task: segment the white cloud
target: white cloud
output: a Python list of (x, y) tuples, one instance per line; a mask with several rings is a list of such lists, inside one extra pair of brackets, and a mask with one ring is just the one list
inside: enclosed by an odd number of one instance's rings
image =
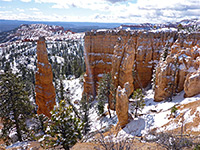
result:
[(123, 2), (128, 0), (105, 0), (112, 3)]
[(31, 2), (31, 0), (20, 0), (23, 2)]
[(36, 8), (31, 8), (28, 10), (34, 11), (38, 11), (40, 9)]
[[(164, 1), (158, 0), (139, 0), (135, 3), (132, 2), (132, 0), (72, 0), (33, 0), (37, 3), (48, 3), (52, 5), (52, 9), (69, 9), (75, 6), (77, 9), (81, 8), (87, 12), (91, 12), (91, 14), (84, 16), (85, 11), (80, 15), (85, 17), (75, 16), (72, 12), (70, 17), (68, 14), (59, 15), (53, 14), (55, 15), (46, 15), (42, 14), (37, 8), (30, 8), (34, 16), (29, 15), (17, 16), (19, 18), (38, 20), (42, 19), (50, 21), (84, 21), (107, 22), (118, 22), (143, 23), (147, 22), (154, 23), (173, 21), (179, 21), (183, 19), (190, 18), (195, 18), (200, 17), (200, 0), (168, 0)], [(32, 0), (20, 0), (24, 2), (28, 2)], [(3, 0), (6, 1), (13, 1), (11, 0)]]
[(24, 12), (24, 9), (17, 8), (17, 11), (22, 12)]
[(89, 0), (85, 1), (81, 0), (45, 0), (35, 0), (35, 2), (42, 3), (51, 3), (53, 4), (52, 8), (64, 8), (69, 9), (72, 7), (82, 8), (87, 9), (93, 10), (94, 12), (98, 10), (102, 12), (102, 14), (92, 14), (87, 18), (91, 18), (94, 22), (94, 20), (99, 22), (103, 21), (104, 22), (161, 22), (170, 21), (168, 20), (174, 21), (177, 19), (184, 19), (190, 17), (199, 17), (200, 15), (200, 1), (198, 0), (169, 0), (165, 1), (155, 0), (138, 0), (137, 3), (133, 3), (132, 4), (130, 0)]

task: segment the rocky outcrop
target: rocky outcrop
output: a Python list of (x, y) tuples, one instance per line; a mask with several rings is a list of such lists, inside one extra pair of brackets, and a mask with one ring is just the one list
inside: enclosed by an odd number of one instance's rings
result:
[(96, 96), (96, 91), (98, 84), (98, 82), (101, 78), (104, 72), (105, 73), (110, 72), (112, 67), (112, 56), (114, 48), (115, 43), (118, 37), (117, 33), (110, 31), (99, 31), (97, 32), (87, 32), (85, 35), (85, 52), (84, 50), (85, 57), (86, 69), (86, 73), (84, 77), (85, 80), (84, 85), (84, 92), (85, 92), (94, 96)]
[(130, 91), (130, 86), (128, 82), (123, 86), (126, 87), (122, 89), (119, 85), (116, 92), (116, 112), (118, 119), (119, 124), (122, 128), (125, 127), (125, 126), (128, 122), (129, 117), (128, 117), (129, 101), (128, 95), (127, 95)]
[(40, 37), (37, 43), (37, 67), (38, 69), (35, 76), (36, 80), (35, 86), (36, 96), (36, 103), (38, 106), (37, 114), (43, 114), (49, 117), (51, 116), (50, 112), (53, 108), (55, 104), (55, 98), (56, 94), (55, 93), (55, 89), (52, 82), (53, 80), (53, 76), (51, 66), (48, 60), (47, 50), (46, 48), (45, 39), (44, 37)]
[(135, 88), (144, 88), (151, 82), (152, 74), (154, 67), (159, 60), (162, 50), (166, 44), (171, 45), (173, 44), (177, 37), (177, 32), (173, 31), (163, 32), (149, 32), (135, 31), (113, 30), (107, 30), (105, 31), (97, 31), (87, 32), (85, 35), (85, 54), (86, 70), (84, 86), (84, 92), (91, 94), (95, 97), (98, 83), (101, 78), (103, 73), (112, 72), (112, 77), (114, 81), (115, 87), (122, 86), (120, 87), (124, 88), (124, 83), (129, 82), (130, 86), (130, 93), (127, 93), (129, 97)]
[[(198, 77), (193, 79), (194, 74), (196, 75), (199, 73), (195, 73), (199, 68), (199, 53), (200, 33), (192, 33), (188, 34), (184, 33), (179, 33), (176, 31), (169, 30), (165, 31), (159, 31), (155, 32), (151, 31), (147, 32), (141, 31), (109, 30), (103, 31), (94, 31), (86, 33), (85, 38), (85, 48), (86, 70), (84, 86), (84, 91), (95, 96), (98, 83), (104, 73), (111, 72), (115, 87), (119, 86), (123, 88), (125, 83), (129, 82), (131, 91), (126, 95), (130, 96), (134, 89), (147, 87), (147, 85), (151, 83), (153, 71), (156, 65), (157, 66), (155, 76), (155, 101), (160, 101), (165, 100), (173, 96), (173, 94), (181, 91), (185, 88), (186, 96), (194, 95), (200, 91), (198, 89), (192, 90), (192, 86), (196, 85), (199, 81)], [(163, 52), (162, 61), (160, 57)], [(191, 90), (193, 94), (189, 94)], [(191, 80), (189, 76), (192, 76)]]
[(190, 97), (195, 95), (200, 94), (200, 70), (197, 71), (193, 73), (189, 73), (186, 78), (184, 85), (185, 97)]
[(199, 82), (200, 76), (199, 71), (197, 71), (200, 67), (200, 50), (199, 46), (200, 40), (200, 34), (191, 34), (189, 35), (179, 35), (179, 37), (177, 41), (170, 47), (169, 48), (169, 54), (166, 59), (165, 61), (161, 60), (158, 65), (156, 69), (155, 93), (154, 97), (155, 101), (160, 101), (168, 99), (171, 99), (174, 93), (178, 93), (184, 89), (186, 94), (186, 96), (193, 96), (199, 93), (200, 93), (200, 85), (199, 87), (200, 80)]

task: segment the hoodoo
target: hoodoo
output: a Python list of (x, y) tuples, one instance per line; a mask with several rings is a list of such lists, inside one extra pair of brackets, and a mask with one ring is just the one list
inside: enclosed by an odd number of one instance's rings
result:
[(55, 98), (56, 94), (55, 93), (55, 89), (52, 82), (53, 81), (53, 77), (52, 70), (51, 66), (48, 60), (47, 50), (46, 47), (45, 39), (44, 37), (40, 37), (37, 43), (37, 71), (35, 76), (36, 80), (35, 86), (36, 96), (36, 103), (38, 106), (37, 114), (43, 114), (49, 117), (51, 116), (50, 112), (53, 108), (56, 103), (55, 102)]
[(155, 70), (155, 101), (160, 101), (168, 99), (175, 93), (185, 90), (186, 96), (193, 96), (200, 93), (199, 87), (194, 90), (194, 87), (198, 87), (199, 79), (199, 55), (199, 47), (200, 33), (192, 33), (188, 34), (180, 33), (175, 30), (168, 29), (163, 31), (146, 31), (148, 32), (141, 31), (109, 30), (104, 31), (100, 30), (88, 32), (85, 35), (85, 53), (86, 59), (86, 72), (84, 86), (84, 92), (95, 96), (99, 81), (104, 73), (111, 72), (115, 87), (119, 87), (124, 88), (124, 85), (127, 81), (130, 85), (130, 92), (126, 94), (129, 98), (134, 89), (147, 87), (151, 82), (154, 68)]

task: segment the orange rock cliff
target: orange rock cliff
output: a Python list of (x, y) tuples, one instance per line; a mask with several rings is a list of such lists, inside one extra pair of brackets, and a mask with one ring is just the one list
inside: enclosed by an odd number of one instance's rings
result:
[(41, 36), (37, 42), (37, 71), (35, 76), (36, 80), (35, 86), (36, 96), (36, 103), (38, 106), (37, 114), (43, 114), (49, 117), (51, 116), (50, 112), (53, 108), (56, 103), (55, 102), (55, 98), (56, 94), (55, 93), (55, 89), (52, 82), (53, 80), (53, 76), (51, 66), (48, 60), (47, 50), (46, 47), (45, 38)]
[[(111, 72), (115, 87), (121, 86), (123, 89), (125, 83), (129, 82), (131, 91), (126, 95), (130, 96), (134, 89), (139, 88), (145, 88), (151, 83), (153, 71), (155, 68), (155, 101), (161, 101), (170, 97), (170, 93), (171, 89), (166, 90), (167, 86), (169, 86), (169, 81), (167, 76), (174, 76), (173, 68), (170, 68), (170, 62), (178, 62), (179, 71), (176, 71), (175, 87), (177, 93), (184, 89), (186, 93), (185, 96), (191, 96), (200, 93), (200, 88), (192, 89), (200, 85), (199, 57), (200, 33), (183, 34), (172, 30), (156, 32), (151, 31), (147, 32), (141, 31), (108, 30), (103, 31), (101, 30), (97, 30), (85, 33), (85, 54), (86, 70), (84, 86), (84, 92), (96, 96), (96, 92), (99, 80), (101, 79), (103, 73)], [(168, 51), (166, 60), (160, 60), (161, 55), (167, 46)], [(188, 60), (184, 59), (180, 56), (187, 57)], [(163, 69), (163, 63), (166, 66)], [(186, 68), (182, 70), (183, 66)], [(168, 71), (166, 68), (168, 66)]]

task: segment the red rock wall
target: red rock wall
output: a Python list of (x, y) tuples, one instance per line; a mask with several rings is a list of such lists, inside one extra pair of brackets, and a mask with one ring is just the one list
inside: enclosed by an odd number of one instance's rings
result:
[(40, 37), (37, 43), (37, 69), (38, 69), (35, 76), (36, 80), (35, 86), (36, 96), (36, 103), (38, 106), (37, 114), (43, 114), (49, 117), (51, 116), (50, 111), (53, 110), (54, 105), (56, 104), (55, 102), (55, 98), (56, 94), (55, 93), (55, 89), (52, 82), (53, 81), (53, 77), (52, 70), (51, 66), (48, 60), (47, 50), (46, 48), (45, 39), (42, 37)]
[[(90, 32), (86, 33), (85, 38), (85, 48), (86, 70), (84, 86), (84, 92), (91, 94), (95, 96), (98, 82), (101, 77), (103, 73), (112, 72), (112, 76), (114, 80), (116, 88), (119, 84), (122, 88), (127, 81), (130, 85), (131, 91), (128, 96), (133, 92), (134, 88), (145, 87), (151, 82), (152, 75), (153, 69), (155, 65), (159, 60), (161, 51), (168, 41), (169, 46), (170, 44), (171, 46), (176, 39), (177, 33), (175, 32), (160, 32), (156, 33), (152, 32), (125, 31), (107, 30), (108, 31)], [(135, 76), (133, 76), (133, 71), (135, 72)]]
[(99, 32), (87, 32), (85, 35), (85, 55), (86, 69), (86, 73), (84, 77), (85, 78), (84, 87), (84, 92), (85, 92), (94, 96), (96, 95), (96, 91), (98, 84), (99, 79), (101, 78), (103, 73), (106, 73), (111, 71), (112, 67), (112, 56), (114, 48), (114, 46), (118, 37), (118, 33), (114, 32), (106, 32), (103, 31)]

